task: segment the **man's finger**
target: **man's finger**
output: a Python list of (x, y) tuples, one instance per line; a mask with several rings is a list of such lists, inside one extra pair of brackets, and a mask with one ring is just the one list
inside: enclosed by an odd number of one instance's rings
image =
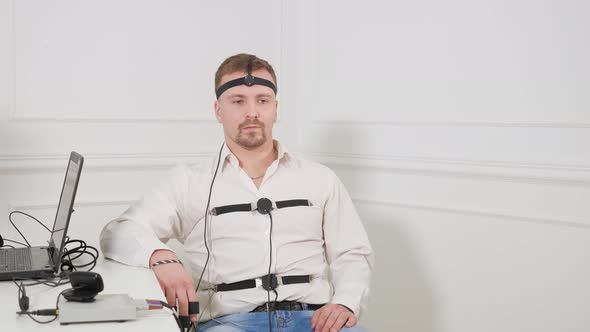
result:
[(317, 331), (322, 331), (323, 328), (326, 322), (326, 320), (329, 316), (331, 311), (329, 307), (325, 307), (318, 310), (319, 315), (314, 328), (316, 332)]
[(175, 289), (171, 287), (167, 287), (165, 291), (165, 295), (168, 305), (172, 306), (176, 306), (176, 291)]
[(187, 293), (185, 289), (182, 289), (178, 291), (177, 296), (179, 308), (179, 315), (182, 316), (188, 316), (188, 300)]
[(311, 328), (314, 329), (317, 322), (319, 316), (321, 312), (320, 313), (320, 309), (319, 309), (315, 311), (312, 317), (311, 324)]
[(355, 315), (351, 313), (349, 318), (345, 326), (349, 328), (355, 326), (357, 322), (357, 319)]
[(320, 330), (323, 332), (329, 332), (331, 327), (333, 326), (335, 322), (338, 317), (339, 313), (338, 311), (331, 311), (330, 315), (328, 316), (322, 329)]
[(334, 323), (331, 328), (331, 330), (339, 331), (344, 325), (347, 321), (351, 315), (350, 312), (346, 311), (342, 311), (344, 312), (341, 312)]

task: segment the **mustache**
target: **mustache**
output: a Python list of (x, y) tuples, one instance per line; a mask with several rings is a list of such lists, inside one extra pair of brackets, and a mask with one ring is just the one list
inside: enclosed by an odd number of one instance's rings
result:
[(248, 121), (243, 123), (239, 125), (239, 129), (243, 129), (244, 127), (251, 126), (256, 126), (260, 127), (264, 129), (264, 127), (265, 127), (263, 123), (257, 120), (253, 120), (255, 121)]

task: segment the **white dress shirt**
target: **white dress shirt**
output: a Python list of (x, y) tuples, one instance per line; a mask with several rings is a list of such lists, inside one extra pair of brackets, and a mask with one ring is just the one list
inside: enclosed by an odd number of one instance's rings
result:
[[(269, 238), (271, 224), (269, 216), (256, 212), (236, 212), (207, 217), (207, 244), (211, 254), (200, 289), (197, 293), (201, 306), (201, 319), (206, 320), (223, 315), (248, 312), (267, 302), (267, 291), (260, 287), (234, 291), (216, 292), (207, 289), (207, 285), (234, 282), (261, 277), (268, 273), (271, 246), (272, 250), (271, 272), (279, 276), (300, 275), (312, 275), (311, 283), (283, 285), (277, 287), (278, 301), (296, 301), (313, 304), (335, 303), (347, 306), (359, 317), (367, 302), (374, 255), (363, 225), (343, 184), (330, 169), (317, 163), (296, 158), (275, 140), (278, 157), (267, 169), (259, 188), (240, 167), (238, 159), (227, 146), (223, 147), (219, 169), (213, 185), (209, 210), (215, 207), (235, 204), (254, 203), (261, 198), (267, 198), (274, 202), (283, 200), (306, 199), (313, 205), (272, 209), (272, 247)], [(187, 258), (196, 280), (202, 271), (207, 255), (204, 239), (205, 212), (211, 182), (217, 163), (218, 155), (207, 162), (179, 166), (173, 169), (170, 179), (147, 195), (104, 228), (101, 234), (101, 248), (105, 256), (126, 264), (147, 267), (152, 253), (158, 249), (169, 249), (164, 243), (174, 238), (184, 244)], [(276, 295), (271, 291), (271, 301)]]

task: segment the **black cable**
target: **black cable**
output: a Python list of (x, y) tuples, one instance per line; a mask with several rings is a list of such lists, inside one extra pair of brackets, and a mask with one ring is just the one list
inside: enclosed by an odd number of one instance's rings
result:
[[(162, 306), (171, 310), (172, 312), (172, 314), (181, 332), (184, 332), (182, 325), (182, 324), (180, 321), (180, 320), (176, 314), (177, 313), (176, 308), (175, 306), (172, 306), (167, 303), (163, 301), (158, 301)], [(189, 329), (190, 331), (190, 328)]]
[(53, 318), (52, 319), (47, 321), (43, 321), (37, 320), (37, 319), (33, 317), (31, 313), (26, 313), (28, 317), (32, 319), (34, 321), (40, 324), (47, 324), (52, 322), (56, 320), (58, 317), (57, 315)]
[[(85, 241), (76, 239), (72, 239), (74, 240), (67, 240), (64, 245), (64, 250), (65, 250), (69, 260), (73, 260), (83, 255), (83, 252), (79, 252), (78, 249), (81, 248), (85, 248), (87, 245)], [(79, 246), (72, 249), (71, 250), (67, 249), (67, 245), (71, 244), (73, 243), (79, 243)], [(77, 253), (77, 256), (73, 257), (71, 257), (72, 252), (73, 253)]]
[[(91, 266), (87, 271), (92, 271), (96, 265), (99, 257), (99, 252), (94, 246), (87, 245), (85, 241), (76, 239), (70, 239), (70, 237), (66, 235), (66, 241), (64, 244), (65, 255), (63, 255), (60, 264), (64, 265), (64, 264), (72, 266), (73, 270), (86, 267)], [(34, 220), (45, 228), (48, 232), (52, 233), (52, 231), (40, 221), (32, 215), (21, 211), (16, 210), (9, 213), (9, 220), (12, 225), (22, 237), (27, 244), (16, 241), (4, 239), (4, 241), (18, 244), (27, 247), (31, 247), (30, 243), (28, 242), (26, 238), (14, 223), (12, 219), (12, 214), (22, 214)], [(83, 255), (88, 255), (92, 257), (91, 262), (77, 265), (72, 262)], [(67, 249), (67, 245), (72, 244), (73, 243), (79, 243), (79, 246), (75, 247), (72, 249)], [(73, 258), (72, 254), (78, 254)], [(13, 246), (5, 245), (6, 246), (14, 248)]]
[[(67, 284), (69, 282), (67, 277), (61, 276), (57, 282), (54, 282), (50, 279), (41, 280), (25, 284), (22, 280), (26, 280), (26, 279), (14, 277), (12, 280), (18, 288), (18, 301), (21, 312), (27, 312), (29, 304), (29, 299), (26, 295), (25, 286), (32, 286), (42, 284), (52, 287), (55, 287)], [(21, 280), (20, 284), (16, 281), (17, 279)], [(64, 283), (61, 281), (65, 279)]]
[(11, 224), (15, 229), (21, 236), (26, 243), (26, 246), (30, 247), (31, 246), (29, 242), (28, 242), (26, 238), (15, 224), (12, 219), (12, 215), (15, 214), (21, 214), (26, 216), (36, 221), (51, 233), (51, 230), (41, 222), (37, 219), (31, 215), (21, 211), (15, 211), (17, 210), (10, 212), (8, 217)]
[[(272, 239), (273, 221), (271, 213), (269, 209), (268, 214), (270, 219), (269, 242), (269, 264), (267, 276), (270, 279), (272, 262)], [(272, 323), (271, 314), (274, 310), (274, 305), (272, 309), (271, 308), (270, 295), (270, 291), (271, 290), (267, 289), (267, 302), (268, 316), (269, 328), (269, 332), (272, 332)], [(275, 288), (273, 290), (276, 295), (275, 300), (275, 304), (278, 297), (278, 293)], [(271, 280), (269, 280), (269, 284), (276, 287)]]
[[(21, 211), (15, 210), (16, 211), (12, 211), (9, 215), (9, 220), (11, 220), (11, 216), (14, 214), (21, 214), (26, 216), (34, 220), (42, 226), (48, 231), (51, 232), (51, 230), (44, 224), (36, 218), (33, 216), (27, 213)], [(14, 224), (13, 225), (14, 227)]]
[(207, 252), (207, 258), (197, 284), (196, 290), (198, 290), (210, 258), (210, 251), (207, 242), (207, 235), (206, 237), (207, 229), (207, 217), (209, 213), (210, 202), (211, 198), (212, 190), (216, 177), (218, 170), (220, 164), (221, 156), (225, 142), (221, 146), (220, 151), (219, 149), (218, 159), (216, 167), (210, 186), (205, 214), (203, 238), (205, 247)]
[[(60, 298), (65, 292), (75, 288), (66, 289), (60, 292), (56, 300), (55, 309), (44, 309), (32, 311), (28, 311), (29, 300), (26, 294), (25, 287), (43, 284), (51, 287), (55, 287), (63, 285), (69, 282), (68, 274), (64, 274), (63, 269), (58, 281), (54, 282), (53, 277), (32, 282), (26, 284), (22, 281), (19, 285), (16, 280), (28, 280), (23, 278), (13, 278), (12, 280), (18, 288), (18, 300), (21, 311), (16, 314), (25, 314), (35, 322), (41, 324), (47, 324), (53, 322), (58, 318), (59, 306), (59, 302)], [(99, 251), (95, 247), (88, 245), (83, 240), (71, 239), (67, 235), (63, 250), (65, 253), (62, 257), (60, 264), (60, 270), (66, 264), (74, 269), (92, 266), (87, 270), (90, 271), (96, 266), (99, 255)], [(22, 214), (34, 220), (45, 228), (48, 232), (52, 233), (52, 231), (36, 218), (29, 214), (19, 211), (12, 211), (9, 215), (9, 220), (12, 225), (22, 237), (27, 244), (12, 240), (2, 239), (5, 241), (22, 245), (26, 247), (32, 247), (26, 238), (14, 223), (12, 219), (12, 214)], [(82, 264), (75, 264), (72, 262), (84, 255), (88, 255), (92, 257), (92, 261)], [(51, 320), (44, 321), (36, 319), (33, 315), (54, 316)], [(78, 243), (79, 245), (71, 249), (66, 246), (73, 243)], [(5, 246), (15, 248), (10, 245), (3, 245)]]
[[(96, 265), (99, 257), (99, 252), (94, 246), (87, 245), (85, 241), (76, 239), (72, 239), (67, 241), (64, 245), (64, 249), (65, 253), (62, 257), (62, 264), (67, 264), (68, 261), (72, 266), (74, 270), (85, 267), (92, 266), (86, 271), (92, 271)], [(74, 261), (84, 255), (88, 255), (92, 257), (91, 261), (83, 264), (74, 264)], [(69, 249), (66, 246), (73, 243), (79, 243), (79, 246)], [(75, 254), (74, 258), (71, 256)]]
[[(49, 278), (35, 281), (28, 283), (25, 284), (24, 281), (29, 280), (31, 279), (29, 279), (14, 277), (16, 278), (12, 278), (12, 280), (17, 286), (18, 287), (33, 286), (41, 284), (43, 284), (47, 286), (54, 287), (60, 286), (69, 283), (69, 277), (63, 275), (59, 277), (59, 278), (56, 282), (51, 280), (56, 279), (54, 278)], [(17, 282), (17, 280), (21, 281), (20, 286)]]
[[(66, 292), (76, 288), (69, 288), (60, 292), (57, 297), (56, 301), (55, 310), (55, 317), (47, 321), (42, 321), (38, 320), (31, 315), (38, 314), (41, 312), (45, 311), (49, 312), (54, 310), (52, 309), (46, 309), (38, 310), (30, 312), (17, 312), (17, 314), (25, 314), (34, 321), (40, 324), (46, 324), (50, 323), (54, 321), (58, 318), (59, 306), (59, 301), (61, 296)], [(51, 315), (49, 314), (42, 314), (45, 315)]]
[(5, 241), (11, 242), (22, 245), (27, 247), (31, 247), (30, 243), (29, 243), (25, 237), (16, 225), (12, 219), (12, 215), (15, 214), (21, 214), (26, 216), (34, 220), (42, 226), (48, 231), (51, 233), (51, 230), (44, 224), (36, 218), (33, 216), (27, 213), (20, 211), (17, 210), (10, 212), (8, 217), (11, 224), (15, 230), (19, 233), (26, 243), (26, 244), (17, 241), (5, 239)]
[(17, 285), (18, 289), (18, 300), (19, 308), (23, 311), (27, 311), (29, 307), (30, 301), (29, 303), (29, 299), (26, 295), (26, 292), (22, 281), (19, 285), (13, 278), (13, 282)]
[[(207, 203), (205, 212), (203, 237), (204, 243), (207, 253), (206, 260), (196, 286), (195, 293), (199, 288), (210, 258), (210, 250), (207, 243), (207, 217), (209, 213), (210, 202), (211, 198), (212, 190), (216, 177), (218, 170), (220, 164), (221, 156), (225, 142), (223, 142), (221, 146), (218, 154), (218, 158), (214, 174), (212, 178), (209, 190)], [(196, 331), (196, 326), (192, 321), (189, 327), (189, 331), (194, 327)], [(193, 226), (193, 230), (196, 225)]]
[[(184, 331), (181, 321), (180, 323), (180, 320), (177, 315), (173, 311), (172, 315), (174, 318), (181, 332), (185, 332)], [(189, 330), (190, 332), (190, 327)]]
[[(62, 291), (57, 297), (55, 309), (43, 309), (31, 311), (28, 311), (29, 298), (26, 295), (25, 286), (32, 286), (40, 284), (44, 284), (53, 287), (64, 285), (68, 283), (68, 281), (62, 282), (62, 280), (67, 280), (67, 277), (60, 277), (58, 281), (56, 282), (51, 281), (53, 278), (42, 280), (37, 281), (26, 284), (21, 280), (20, 284), (15, 281), (19, 278), (13, 278), (12, 280), (18, 288), (18, 300), (21, 311), (16, 313), (20, 315), (25, 314), (34, 321), (40, 324), (47, 324), (52, 322), (56, 320), (58, 316), (59, 307), (58, 306), (60, 297), (67, 291), (68, 291), (74, 288), (70, 288)], [(33, 315), (54, 316), (54, 318), (46, 321), (42, 321), (35, 318)]]

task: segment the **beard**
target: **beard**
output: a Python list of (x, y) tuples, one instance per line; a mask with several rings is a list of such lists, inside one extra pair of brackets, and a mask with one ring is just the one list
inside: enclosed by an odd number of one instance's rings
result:
[[(258, 121), (252, 121), (241, 124), (238, 129), (238, 133), (235, 138), (234, 141), (243, 148), (250, 149), (256, 148), (262, 146), (267, 140), (265, 132), (265, 128), (264, 124)], [(252, 126), (250, 125), (255, 125), (259, 127), (259, 129), (252, 130), (248, 131), (243, 131), (242, 129), (247, 126)]]

